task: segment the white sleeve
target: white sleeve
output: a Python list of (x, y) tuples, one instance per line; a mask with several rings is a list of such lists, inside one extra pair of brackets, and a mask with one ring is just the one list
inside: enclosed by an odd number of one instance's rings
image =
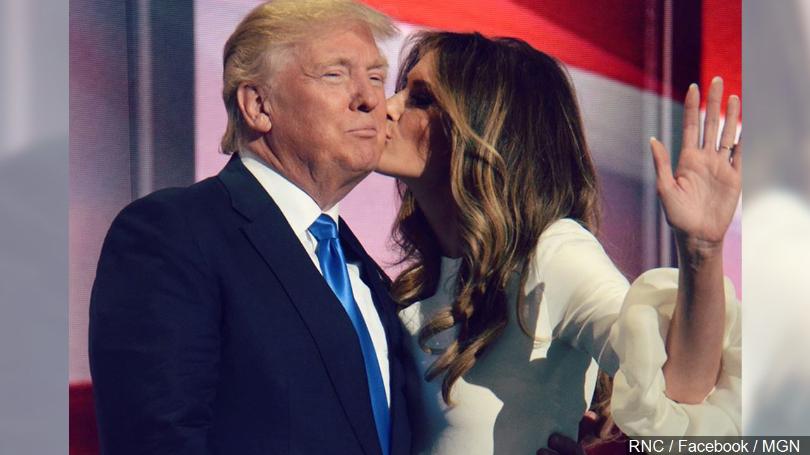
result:
[(574, 347), (591, 355), (603, 370), (612, 376), (618, 367), (618, 360), (609, 343), (610, 332), (619, 315), (623, 301), (629, 287), (627, 280), (616, 268), (596, 238), (582, 226), (570, 219), (562, 219), (549, 226), (540, 237), (533, 265), (533, 273), (527, 281), (527, 289), (543, 286), (543, 302), (547, 310), (553, 337), (565, 341)]
[(665, 339), (677, 297), (678, 269), (656, 269), (645, 272), (631, 286), (611, 261), (596, 238), (573, 220), (564, 219), (553, 223), (541, 236), (526, 289), (542, 289), (552, 335), (589, 354), (597, 361), (601, 369), (614, 377), (613, 395), (611, 401), (612, 414), (618, 426), (628, 435), (740, 435), (741, 421), (740, 357), (741, 345), (739, 307), (734, 289), (727, 279), (725, 284), (726, 304), (724, 347), (721, 373), (715, 388), (701, 405), (678, 404), (666, 397), (662, 367), (666, 360)]
[(611, 402), (612, 414), (618, 426), (627, 434), (633, 436), (646, 436), (739, 435), (741, 431), (741, 330), (739, 306), (733, 286), (727, 278), (725, 282), (726, 307), (721, 372), (714, 389), (701, 404), (691, 405), (674, 402), (665, 395), (665, 381), (662, 368), (666, 360), (665, 340), (676, 302), (678, 271), (674, 269), (655, 269), (644, 273), (634, 282), (626, 298), (617, 322), (612, 330), (610, 342), (619, 357), (620, 367), (615, 375)]

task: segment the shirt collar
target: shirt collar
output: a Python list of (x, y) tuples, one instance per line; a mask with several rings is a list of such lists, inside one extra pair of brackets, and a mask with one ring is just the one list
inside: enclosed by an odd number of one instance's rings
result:
[(282, 175), (263, 160), (249, 151), (241, 150), (239, 154), (241, 161), (261, 185), (278, 206), (287, 221), (297, 236), (305, 237), (309, 228), (321, 214), (328, 214), (339, 226), (339, 204), (335, 204), (330, 210), (322, 211), (312, 197)]

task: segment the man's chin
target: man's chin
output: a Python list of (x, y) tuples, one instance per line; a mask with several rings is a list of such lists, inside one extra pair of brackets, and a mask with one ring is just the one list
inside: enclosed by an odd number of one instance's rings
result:
[(361, 173), (366, 175), (376, 170), (380, 160), (381, 154), (375, 151), (357, 151), (355, 155), (349, 157), (346, 168), (350, 170), (351, 172), (361, 174)]

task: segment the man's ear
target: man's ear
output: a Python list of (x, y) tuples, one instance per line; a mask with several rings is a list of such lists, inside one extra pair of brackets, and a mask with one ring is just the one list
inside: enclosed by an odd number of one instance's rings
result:
[(261, 91), (254, 83), (242, 82), (237, 89), (237, 101), (244, 120), (247, 126), (258, 133), (265, 134), (269, 132), (272, 126), (269, 112), (265, 109), (265, 105), (269, 100), (265, 99), (264, 95), (265, 91)]

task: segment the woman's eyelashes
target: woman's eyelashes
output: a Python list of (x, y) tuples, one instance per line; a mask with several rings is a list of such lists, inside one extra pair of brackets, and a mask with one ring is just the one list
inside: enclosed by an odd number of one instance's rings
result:
[(407, 102), (409, 106), (417, 108), (424, 109), (431, 107), (434, 103), (434, 98), (432, 94), (427, 90), (423, 89), (418, 89), (416, 90), (410, 90), (408, 95)]

